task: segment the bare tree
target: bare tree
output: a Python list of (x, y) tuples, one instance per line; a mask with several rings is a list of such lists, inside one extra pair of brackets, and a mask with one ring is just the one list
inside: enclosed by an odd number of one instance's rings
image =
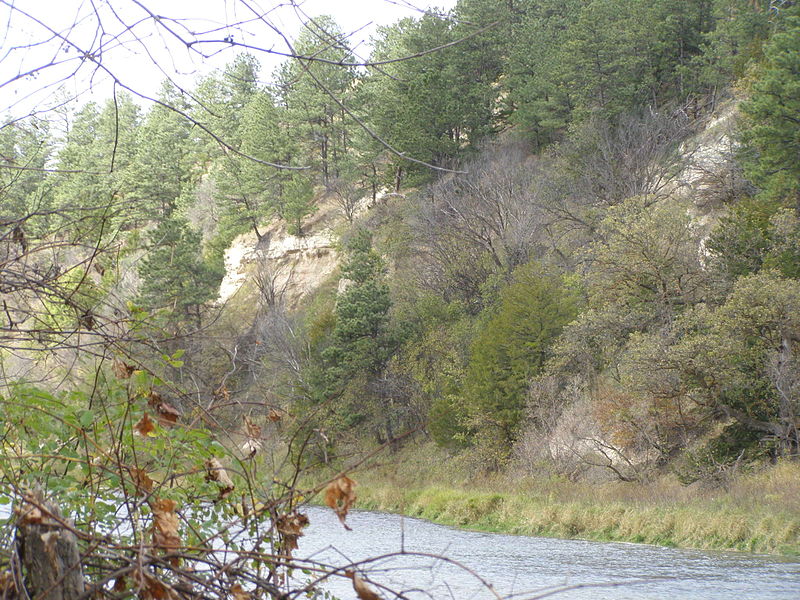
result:
[(551, 154), (542, 188), (542, 205), (553, 218), (569, 227), (591, 232), (596, 227), (603, 208), (615, 205), (629, 198), (638, 197), (648, 204), (653, 204), (667, 197), (673, 190), (673, 184), (689, 156), (679, 151), (679, 143), (692, 132), (692, 125), (682, 112), (674, 115), (646, 113), (639, 116), (623, 116), (615, 124), (592, 118), (579, 127), (568, 140), (556, 146)]
[(486, 148), (464, 167), (468, 174), (444, 177), (430, 187), (418, 204), (418, 226), (421, 250), (427, 257), (432, 270), (426, 277), (431, 286), (448, 288), (468, 299), (474, 299), (488, 276), (493, 273), (508, 275), (517, 266), (526, 262), (534, 253), (543, 236), (543, 216), (534, 195), (534, 180), (537, 165), (528, 163), (523, 146), (498, 145)]

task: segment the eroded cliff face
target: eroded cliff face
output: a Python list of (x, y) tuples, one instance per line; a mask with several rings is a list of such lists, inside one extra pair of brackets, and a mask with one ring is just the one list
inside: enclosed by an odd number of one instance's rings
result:
[(226, 275), (221, 283), (218, 303), (224, 303), (234, 300), (238, 303), (249, 302), (253, 296), (260, 294), (272, 295), (290, 310), (297, 308), (305, 297), (328, 279), (337, 268), (339, 259), (335, 244), (337, 237), (335, 230), (344, 223), (344, 216), (332, 197), (322, 197), (317, 211), (303, 223), (303, 235), (299, 236), (288, 233), (285, 223), (276, 219), (265, 228), (260, 241), (253, 232), (238, 236), (225, 254)]

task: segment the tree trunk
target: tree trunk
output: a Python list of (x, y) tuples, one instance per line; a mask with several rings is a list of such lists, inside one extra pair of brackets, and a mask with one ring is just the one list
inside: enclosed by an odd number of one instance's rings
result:
[(26, 496), (17, 520), (17, 544), (25, 578), (26, 596), (34, 600), (77, 600), (85, 593), (85, 584), (81, 566), (81, 558), (75, 534), (71, 531), (55, 505), (45, 500), (41, 491), (36, 491)]

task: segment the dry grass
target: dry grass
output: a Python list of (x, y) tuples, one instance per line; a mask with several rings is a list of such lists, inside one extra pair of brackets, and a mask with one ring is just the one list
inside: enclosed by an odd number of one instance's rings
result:
[(673, 477), (667, 475), (650, 484), (612, 483), (599, 484), (577, 483), (555, 478), (512, 480), (504, 476), (470, 478), (468, 459), (450, 459), (432, 446), (421, 445), (404, 451), (391, 465), (360, 474), (359, 503), (362, 507), (400, 512), (447, 524), (471, 528), (524, 534), (640, 542), (682, 547), (737, 550), (781, 554), (800, 554), (800, 464), (787, 462), (742, 475), (731, 481), (727, 490), (682, 485)]

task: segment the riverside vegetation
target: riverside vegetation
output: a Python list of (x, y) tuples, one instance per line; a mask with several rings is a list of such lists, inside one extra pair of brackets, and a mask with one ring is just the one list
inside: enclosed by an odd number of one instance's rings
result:
[[(48, 494), (74, 518), (74, 534), (97, 592), (118, 598), (130, 593), (160, 599), (203, 589), (217, 595), (278, 597), (297, 582), (284, 574), (305, 572), (308, 590), (329, 568), (291, 556), (307, 520), (299, 508), (330, 481), (346, 488), (343, 522), (353, 497), (343, 473), (378, 463), (360, 475), (362, 502), (459, 525), (531, 533), (784, 553), (800, 551), (797, 457), (800, 435), (800, 6), (788, 0), (683, 0), (461, 0), (449, 15), (430, 13), (379, 29), (369, 61), (358, 59), (332, 17), (310, 19), (291, 48), (295, 58), (262, 75), (256, 54), (242, 53), (187, 92), (166, 81), (156, 103), (144, 110), (125, 92), (102, 105), (88, 103), (61, 117), (8, 120), (0, 130), (0, 262), (3, 297), (0, 315), (2, 499), (16, 504), (20, 527), (56, 526), (41, 497)], [(303, 241), (320, 234), (315, 216), (324, 207), (339, 211), (332, 228), (339, 270), (287, 300), (287, 289), (301, 285), (302, 252), (287, 253), (282, 262), (260, 257), (285, 240)], [(228, 248), (243, 235), (255, 240), (246, 283), (232, 299), (217, 303)], [(0, 563), (0, 593), (11, 594), (23, 584), (14, 574), (9, 529)], [(208, 547), (240, 553), (228, 577)]]

